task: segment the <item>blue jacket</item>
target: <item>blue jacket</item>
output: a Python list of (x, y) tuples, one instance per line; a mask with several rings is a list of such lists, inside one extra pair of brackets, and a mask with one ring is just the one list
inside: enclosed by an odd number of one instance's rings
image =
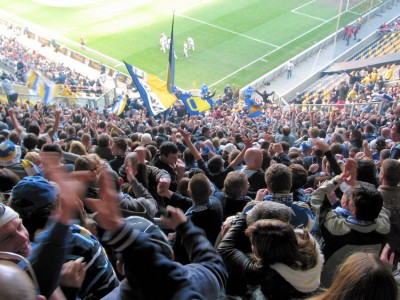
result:
[(130, 224), (125, 223), (118, 233), (111, 235), (107, 233), (104, 237), (105, 242), (113, 246), (115, 250), (121, 252), (123, 256), (126, 279), (122, 281), (121, 285), (103, 299), (203, 299), (216, 299), (224, 289), (227, 273), (221, 257), (218, 255), (201, 230), (189, 221), (178, 226), (177, 231), (181, 234), (183, 242), (192, 260), (187, 266), (172, 261), (162, 254), (159, 246), (150, 240), (148, 234), (137, 231)]

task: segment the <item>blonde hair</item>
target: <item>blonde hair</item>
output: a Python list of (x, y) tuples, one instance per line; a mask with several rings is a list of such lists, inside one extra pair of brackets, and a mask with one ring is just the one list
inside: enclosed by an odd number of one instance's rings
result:
[(393, 300), (397, 299), (398, 292), (396, 283), (393, 276), (384, 263), (379, 258), (376, 254), (359, 252), (351, 255), (345, 261), (337, 270), (337, 274), (330, 288), (326, 290), (321, 294), (311, 299), (314, 300), (371, 300), (378, 299)]
[(72, 153), (79, 155), (86, 155), (88, 154), (85, 147), (81, 142), (77, 141), (72, 141), (69, 147), (69, 152)]

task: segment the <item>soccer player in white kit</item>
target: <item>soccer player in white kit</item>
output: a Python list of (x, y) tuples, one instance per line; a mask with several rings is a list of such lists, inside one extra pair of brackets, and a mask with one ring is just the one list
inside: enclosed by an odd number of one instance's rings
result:
[(195, 51), (195, 45), (194, 41), (192, 37), (188, 37), (187, 41), (189, 50), (191, 50)]

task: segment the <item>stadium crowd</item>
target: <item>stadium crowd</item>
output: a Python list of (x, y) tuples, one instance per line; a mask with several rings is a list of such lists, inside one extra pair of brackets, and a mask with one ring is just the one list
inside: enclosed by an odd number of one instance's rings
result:
[(69, 66), (49, 59), (35, 50), (29, 48), (15, 38), (22, 34), (18, 27), (9, 28), (9, 29), (0, 35), (0, 58), (1, 62), (13, 68), (13, 73), (7, 74), (13, 82), (20, 83), (26, 83), (24, 75), (29, 69), (34, 69), (40, 72), (47, 78), (64, 87), (64, 95), (80, 92), (89, 95), (103, 93), (106, 77), (102, 74), (96, 78), (90, 78), (78, 72)]
[[(259, 100), (261, 115), (251, 119), (245, 105), (239, 105), (238, 93), (228, 85), (209, 113), (189, 117), (183, 104), (177, 102), (167, 114), (151, 117), (140, 102), (130, 99), (123, 115), (115, 116), (108, 108), (103, 111), (81, 107), (53, 107), (3, 104), (0, 109), (0, 192), (0, 252), (0, 258), (17, 259), (24, 269), (32, 269), (36, 276), (28, 277), (14, 264), (0, 259), (0, 299), (37, 299), (38, 295), (53, 299), (376, 299), (397, 299), (397, 278), (391, 271), (396, 268), (400, 252), (400, 206), (398, 193), (400, 180), (400, 131), (399, 83), (381, 74), (394, 66), (383, 69), (367, 69), (349, 74), (349, 79), (328, 93), (300, 94), (293, 102), (313, 105), (325, 103), (335, 104), (334, 109), (295, 106), (279, 107), (268, 99), (267, 93)], [(51, 74), (62, 73), (80, 77), (69, 69), (27, 54), (26, 50), (2, 38), (2, 55), (19, 60), (25, 66), (34, 65)], [(340, 262), (337, 273), (327, 267), (342, 252), (355, 253)], [(361, 108), (353, 112), (341, 104), (358, 102)], [(375, 253), (361, 252), (370, 247)]]

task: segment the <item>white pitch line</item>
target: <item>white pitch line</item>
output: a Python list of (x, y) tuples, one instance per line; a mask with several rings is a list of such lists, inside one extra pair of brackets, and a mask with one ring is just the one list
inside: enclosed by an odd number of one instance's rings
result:
[(322, 21), (327, 21), (324, 19), (320, 18), (307, 14), (296, 11), (290, 11), (293, 13), (305, 16), (311, 18), (316, 19)]
[[(302, 34), (273, 50), (262, 56), (242, 67), (228, 75), (221, 79), (208, 86), (212, 87), (216, 85), (230, 77), (236, 74), (246, 68), (252, 65), (262, 59), (274, 53), (284, 47), (292, 43), (302, 37), (315, 30), (329, 22), (337, 18), (340, 15), (337, 15), (322, 23)], [(341, 15), (345, 13), (347, 12), (345, 11), (340, 14)]]
[(189, 19), (196, 22), (216, 28), (227, 32), (253, 40), (276, 48), (277, 48), (281, 47), (276, 45), (257, 39), (250, 36), (239, 33), (213, 24), (203, 21), (193, 18), (177, 13), (176, 14), (176, 15), (184, 18)]
[(317, 1), (318, 0), (313, 0), (311, 1), (310, 1), (302, 5), (295, 8), (296, 9), (291, 10), (291, 12), (297, 12), (295, 11), (310, 4)]

